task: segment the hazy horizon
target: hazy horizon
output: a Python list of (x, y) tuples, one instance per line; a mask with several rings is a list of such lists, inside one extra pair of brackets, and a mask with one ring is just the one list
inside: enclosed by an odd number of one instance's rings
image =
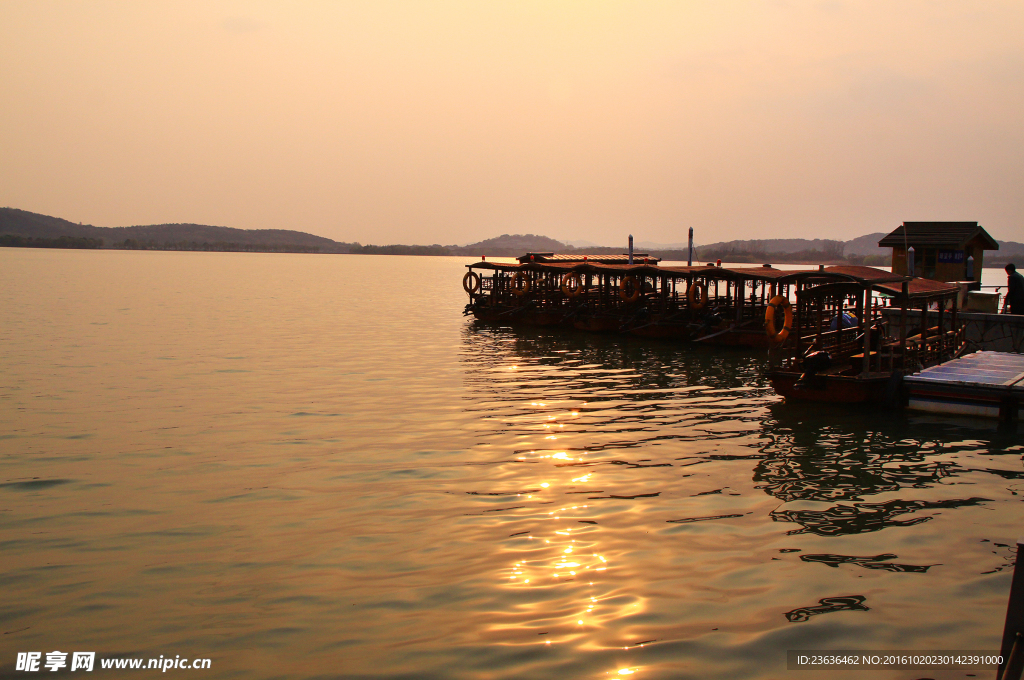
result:
[(0, 54), (7, 66), (0, 96), (0, 140), (6, 161), (0, 170), (0, 204), (103, 227), (183, 222), (253, 229), (292, 229), (362, 243), (469, 243), (512, 232), (615, 245), (631, 233), (640, 241), (680, 243), (692, 225), (700, 243), (751, 238), (853, 238), (916, 220), (976, 220), (999, 240), (1022, 240), (1024, 69), (1024, 5), (1007, 2), (972, 3), (916, 1), (897, 4), (875, 2), (663, 3), (281, 2), (11, 2), (0, 4)]

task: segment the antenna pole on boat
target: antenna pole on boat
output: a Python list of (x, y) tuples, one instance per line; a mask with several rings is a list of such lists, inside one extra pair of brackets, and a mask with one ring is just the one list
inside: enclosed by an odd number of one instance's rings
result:
[(633, 240), (633, 236), (634, 235), (630, 234), (628, 240), (628, 264), (633, 265), (633, 255), (634, 249)]
[(913, 276), (912, 270), (913, 266), (912, 259), (912, 253), (908, 246), (907, 227), (905, 221), (902, 227), (904, 242), (905, 268), (905, 275)]
[(692, 266), (693, 252), (693, 228), (691, 227), (689, 228), (688, 249), (688, 254), (687, 267)]

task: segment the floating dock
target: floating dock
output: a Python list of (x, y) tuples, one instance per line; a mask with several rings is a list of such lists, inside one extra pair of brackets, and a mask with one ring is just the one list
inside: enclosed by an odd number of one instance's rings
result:
[(980, 351), (924, 370), (904, 378), (908, 396), (908, 409), (938, 413), (998, 418), (1004, 420), (1021, 420), (1021, 408), (1024, 403), (1024, 354)]

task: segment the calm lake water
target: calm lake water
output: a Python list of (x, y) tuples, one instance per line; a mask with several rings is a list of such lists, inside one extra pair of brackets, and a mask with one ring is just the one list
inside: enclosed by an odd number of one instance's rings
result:
[[(463, 315), (462, 258), (38, 250), (0, 248), (0, 580), (0, 677), (12, 677), (18, 651), (96, 651), (99, 657), (211, 657), (210, 678), (613, 678), (817, 678), (831, 674), (785, 671), (786, 649), (998, 649), (1023, 505), (1024, 437), (992, 423), (780, 402), (761, 375), (764, 357), (757, 351), (721, 351), (615, 337), (479, 326)], [(870, 678), (966, 677), (965, 671), (867, 673)]]

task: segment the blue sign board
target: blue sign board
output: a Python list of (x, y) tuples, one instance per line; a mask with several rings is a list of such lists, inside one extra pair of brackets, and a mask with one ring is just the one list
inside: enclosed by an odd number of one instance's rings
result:
[(957, 264), (962, 264), (964, 261), (964, 250), (938, 250), (938, 263)]

